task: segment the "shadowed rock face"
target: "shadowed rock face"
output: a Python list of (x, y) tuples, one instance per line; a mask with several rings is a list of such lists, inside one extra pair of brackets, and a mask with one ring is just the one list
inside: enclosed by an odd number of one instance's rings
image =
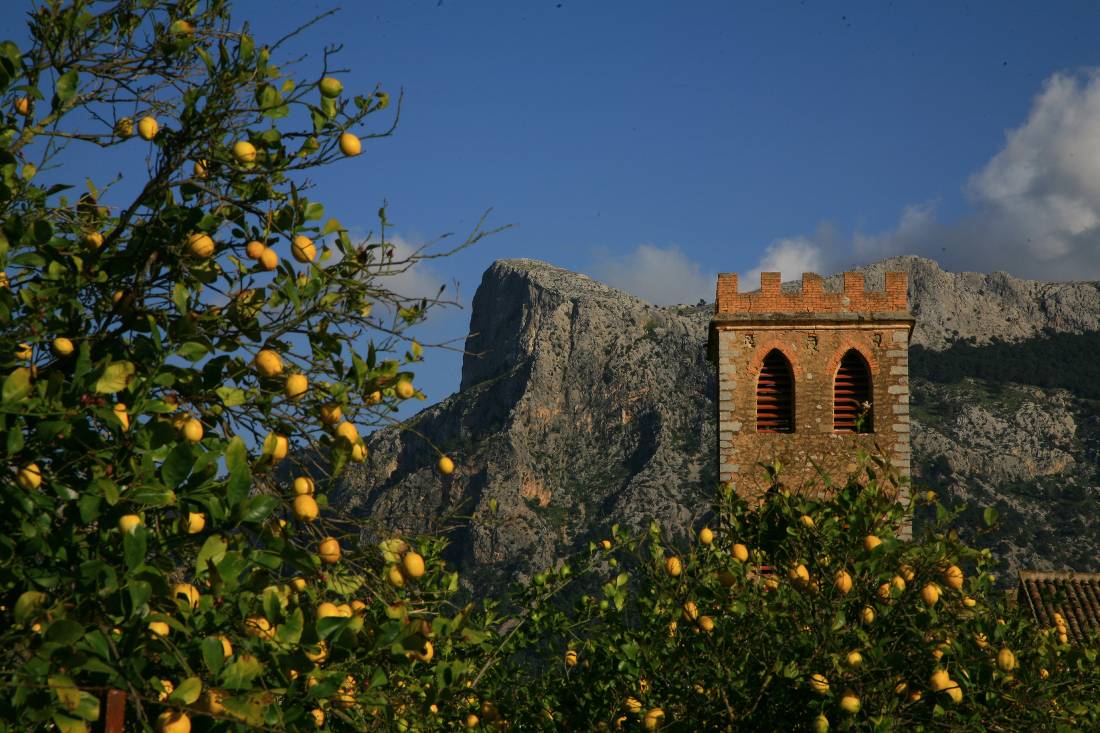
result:
[[(681, 538), (707, 513), (715, 475), (714, 367), (706, 360), (707, 327), (713, 307), (658, 307), (576, 273), (531, 260), (496, 261), (486, 272), (474, 300), (459, 393), (419, 413), (408, 426), (456, 459), (456, 473), (444, 478), (435, 470), (436, 451), (420, 435), (388, 428), (369, 437), (370, 461), (350, 468), (332, 499), (357, 513), (377, 520), (381, 532), (451, 529), (452, 557), (473, 583), (522, 577), (605, 533), (612, 522), (642, 528), (653, 518)], [(931, 260), (903, 256), (865, 267), (868, 287), (882, 287), (882, 272), (895, 269), (909, 273), (911, 306), (918, 319), (913, 343), (941, 350), (957, 339), (1017, 341), (1051, 329), (1068, 332), (1100, 328), (1100, 292), (1094, 283), (1049, 284), (1016, 280), (1006, 275), (946, 274)], [(1049, 424), (1072, 434), (1072, 415), (1000, 415), (993, 413), (960, 413), (958, 429), (940, 424), (936, 435), (914, 444), (914, 464), (929, 464), (935, 458), (919, 451), (957, 452), (957, 462), (981, 476), (984, 464), (965, 437), (981, 426), (989, 440), (997, 441), (996, 420)], [(1071, 467), (1087, 456), (1064, 458), (1039, 441), (1017, 441), (1011, 481), (1035, 467)], [(840, 288), (839, 275), (826, 280), (826, 288)], [(1034, 410), (1054, 409), (1037, 399)]]

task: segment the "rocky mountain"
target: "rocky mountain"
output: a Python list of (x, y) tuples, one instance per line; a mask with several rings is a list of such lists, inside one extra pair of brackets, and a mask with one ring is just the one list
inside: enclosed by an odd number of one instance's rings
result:
[[(387, 429), (370, 436), (371, 461), (348, 471), (333, 499), (385, 528), (403, 531), (445, 530), (450, 533), (452, 558), (473, 582), (520, 578), (604, 533), (613, 522), (640, 528), (653, 519), (683, 537), (707, 512), (716, 474), (714, 368), (706, 359), (707, 328), (713, 306), (659, 307), (575, 273), (532, 260), (504, 260), (491, 265), (475, 295), (459, 392), (413, 417), (404, 430)], [(1100, 571), (1100, 431), (1096, 405), (1065, 391), (966, 380), (940, 384), (913, 376), (914, 469), (917, 480), (936, 485), (947, 500), (997, 506), (1004, 519), (995, 534), (981, 538), (1013, 565)], [(1019, 342), (1053, 332), (1084, 333), (1100, 329), (1100, 284), (1024, 282), (1004, 274), (946, 273), (932, 260), (900, 256), (863, 268), (869, 287), (881, 287), (882, 272), (895, 269), (909, 273), (911, 304), (918, 321), (912, 342), (936, 353), (961, 340), (980, 346), (994, 341)], [(434, 469), (436, 453), (432, 444), (456, 459), (457, 471), (443, 480)], [(826, 289), (841, 289), (840, 275), (826, 278)]]

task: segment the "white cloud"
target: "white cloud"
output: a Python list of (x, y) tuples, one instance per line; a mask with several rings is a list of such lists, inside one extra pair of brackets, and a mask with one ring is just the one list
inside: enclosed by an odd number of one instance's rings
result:
[(779, 272), (784, 280), (798, 280), (804, 272), (821, 273), (824, 265), (824, 260), (821, 246), (805, 236), (774, 240), (766, 249), (758, 265), (746, 273), (739, 285), (740, 290), (746, 291), (759, 288), (760, 272)]
[(641, 244), (633, 252), (619, 256), (612, 256), (605, 253), (597, 258), (592, 274), (596, 279), (655, 304), (693, 304), (703, 299), (709, 302), (713, 301), (717, 273), (704, 271), (698, 263), (690, 259), (676, 246), (663, 248), (650, 244)]

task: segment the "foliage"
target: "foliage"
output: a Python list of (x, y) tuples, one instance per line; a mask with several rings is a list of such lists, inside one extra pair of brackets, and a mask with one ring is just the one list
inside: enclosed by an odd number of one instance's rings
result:
[(1100, 330), (1080, 334), (1058, 333), (1014, 343), (995, 340), (990, 344), (978, 346), (964, 341), (957, 341), (944, 351), (931, 351), (919, 346), (910, 348), (910, 375), (938, 382), (956, 382), (968, 376), (996, 383), (1008, 382), (1071, 390), (1076, 396), (1100, 400), (1100, 363), (1095, 357), (1100, 351)]
[[(362, 143), (392, 132), (399, 107), (384, 90), (346, 95), (325, 62), (309, 79), (292, 77), (276, 60), (296, 56), (292, 33), (268, 47), (232, 26), (226, 2), (56, 2), (41, 2), (28, 15), (30, 47), (0, 44), (0, 207), (3, 225), (0, 240), (0, 446), (7, 464), (0, 481), (0, 729), (85, 731), (104, 715), (103, 692), (126, 691), (128, 729), (174, 728), (159, 716), (185, 710), (196, 730), (305, 729), (358, 730), (389, 728), (402, 712), (448, 698), (485, 641), (484, 616), (448, 604), (458, 578), (441, 566), (438, 541), (357, 547), (361, 526), (327, 509), (326, 489), (345, 463), (368, 458), (358, 427), (387, 421), (402, 400), (418, 397), (411, 370), (422, 350), (404, 334), (441, 300), (398, 295), (386, 281), (427, 255), (401, 256), (386, 238), (385, 209), (379, 211), (380, 234), (357, 243), (310, 193), (309, 172), (339, 162), (363, 170)], [(149, 170), (130, 165), (118, 181), (101, 180), (99, 167), (79, 186), (80, 147), (127, 161), (141, 147)], [(285, 481), (318, 460), (298, 496)]]
[[(700, 543), (686, 551), (668, 546), (655, 526), (646, 538), (632, 539), (617, 530), (607, 549), (593, 544), (590, 558), (602, 557), (610, 574), (599, 593), (583, 596), (572, 606), (545, 603), (516, 629), (511, 664), (488, 672), (497, 710), (520, 730), (659, 729), (673, 731), (766, 730), (986, 731), (1093, 730), (1100, 724), (1100, 683), (1096, 639), (1087, 649), (1062, 643), (1053, 629), (1038, 629), (1022, 612), (1008, 608), (993, 588), (988, 551), (967, 548), (950, 528), (957, 517), (927, 495), (938, 517), (924, 534), (910, 541), (895, 538), (912, 514), (895, 499), (898, 484), (882, 461), (855, 475), (828, 500), (794, 496), (777, 486), (752, 507), (728, 488), (720, 493), (711, 526), (700, 531)], [(560, 585), (575, 581), (576, 572), (565, 566), (547, 576)]]

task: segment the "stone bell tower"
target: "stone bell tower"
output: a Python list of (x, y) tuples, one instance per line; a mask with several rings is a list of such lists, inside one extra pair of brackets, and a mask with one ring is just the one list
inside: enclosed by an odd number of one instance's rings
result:
[(866, 291), (863, 273), (844, 272), (842, 291), (827, 291), (820, 275), (804, 273), (800, 292), (782, 290), (780, 273), (762, 273), (760, 291), (739, 294), (737, 273), (720, 273), (717, 285), (716, 312), (710, 324), (709, 355), (718, 367), (718, 461), (721, 480), (731, 482), (742, 496), (757, 495), (767, 487), (766, 473), (757, 463), (781, 460), (783, 482), (791, 489), (822, 486), (814, 463), (836, 482), (841, 482), (853, 466), (858, 448), (874, 453), (880, 449), (903, 476), (910, 473), (908, 346), (914, 320), (908, 309), (906, 274), (887, 271), (883, 291)]

